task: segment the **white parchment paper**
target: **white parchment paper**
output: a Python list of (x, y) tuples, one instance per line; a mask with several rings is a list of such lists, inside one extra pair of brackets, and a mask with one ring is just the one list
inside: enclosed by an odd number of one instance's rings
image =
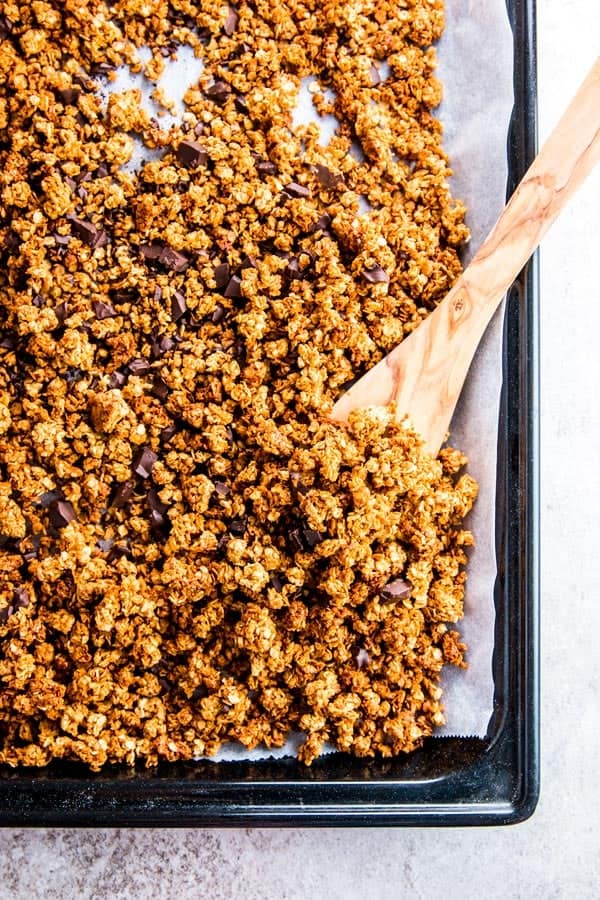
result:
[[(437, 73), (444, 86), (444, 100), (437, 114), (444, 126), (444, 147), (449, 154), (453, 170), (452, 189), (454, 196), (466, 202), (468, 208), (467, 221), (473, 235), (465, 253), (465, 265), (480, 245), (504, 206), (506, 192), (508, 127), (513, 104), (513, 61), (512, 36), (504, 0), (446, 0), (446, 31), (438, 47), (439, 68)], [(445, 668), (442, 678), (446, 724), (437, 734), (485, 736), (493, 705), (492, 661), (495, 617), (493, 593), (496, 574), (495, 541), (495, 490), (499, 400), (501, 385), (502, 311), (494, 317), (475, 358), (451, 429), (451, 443), (469, 455), (469, 472), (480, 482), (480, 496), (468, 522), (477, 542), (470, 558), (464, 620), (458, 626), (469, 648), (467, 671)], [(168, 97), (176, 101), (178, 114), (185, 112), (181, 99), (190, 84), (195, 83), (203, 65), (188, 48), (182, 48), (159, 82)], [(218, 760), (294, 755), (301, 738), (295, 735), (280, 751), (248, 751), (240, 745), (230, 745), (217, 755)], [(318, 118), (312, 106), (308, 85), (304, 85), (294, 122), (315, 121), (321, 129), (321, 143), (327, 144), (336, 123)], [(150, 96), (151, 84), (123, 69), (109, 89), (115, 92), (133, 86), (142, 88), (144, 106), (155, 112)], [(160, 154), (139, 144), (127, 168), (132, 172), (144, 160)], [(169, 114), (161, 120), (167, 129), (173, 119)]]
[[(504, 0), (447, 0), (446, 31), (438, 47), (439, 66), (438, 74), (444, 85), (444, 100), (438, 112), (444, 126), (444, 144), (454, 172), (452, 193), (468, 204), (467, 220), (472, 236), (463, 262), (467, 263), (486, 237), (505, 203), (507, 174), (507, 137), (513, 102), (513, 51), (512, 36)], [(496, 574), (495, 537), (495, 497), (499, 402), (502, 378), (502, 310), (493, 319), (472, 365), (452, 426), (450, 442), (469, 456), (468, 470), (480, 484), (479, 498), (468, 521), (477, 543), (470, 556), (464, 618), (459, 628), (469, 648), (467, 672), (446, 667), (442, 676), (446, 723), (440, 734), (485, 736), (493, 706), (492, 660), (495, 616), (493, 591)]]

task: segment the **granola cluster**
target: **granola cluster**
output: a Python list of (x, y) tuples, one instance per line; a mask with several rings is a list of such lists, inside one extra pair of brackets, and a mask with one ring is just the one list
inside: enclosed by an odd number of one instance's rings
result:
[[(431, 311), (461, 272), (457, 249), (467, 236), (463, 206), (451, 198), (440, 126), (431, 113), (441, 97), (432, 45), (443, 28), (443, 0), (256, 0), (232, 6), (211, 0), (28, 0), (0, 5), (0, 762), (43, 766), (54, 758), (80, 759), (96, 770), (108, 762), (175, 760), (214, 754), (225, 741), (278, 748), (296, 730), (305, 736), (298, 756), (309, 764), (327, 742), (360, 756), (390, 755), (417, 747), (443, 719), (439, 673), (446, 662), (464, 666), (461, 638), (446, 625), (461, 618), (469, 534), (462, 525), (478, 491), (460, 453), (446, 448), (436, 461), (423, 452), (418, 437), (388, 409), (354, 414), (346, 429), (327, 422), (327, 413), (347, 383), (379, 360)], [(183, 120), (167, 130), (145, 112), (137, 89), (122, 91), (103, 101), (100, 86), (121, 64), (155, 82), (184, 43), (205, 61), (200, 81), (186, 92)], [(340, 126), (326, 147), (315, 125), (294, 126), (293, 115), (303, 78), (319, 113), (333, 112)], [(137, 139), (159, 154), (134, 174), (125, 170)], [(172, 105), (158, 84), (153, 96), (166, 109)], [(143, 63), (137, 51), (146, 45), (152, 55)]]

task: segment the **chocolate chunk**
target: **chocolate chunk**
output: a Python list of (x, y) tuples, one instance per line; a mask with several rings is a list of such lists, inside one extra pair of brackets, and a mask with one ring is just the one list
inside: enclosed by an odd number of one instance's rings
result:
[(0, 625), (5, 625), (10, 617), (14, 612), (14, 608), (11, 604), (0, 609)]
[(221, 497), (229, 496), (230, 492), (230, 487), (223, 482), (219, 481), (214, 481), (214, 490), (217, 495)]
[(257, 262), (255, 258), (251, 256), (245, 256), (240, 265), (240, 269), (243, 270), (248, 268), (252, 268), (257, 269)]
[(289, 533), (289, 539), (291, 544), (294, 551), (299, 552), (304, 551), (304, 543), (302, 537), (302, 531), (298, 528), (294, 528)]
[(37, 534), (30, 535), (21, 542), (21, 550), (23, 557), (27, 562), (37, 558), (41, 543), (41, 536)]
[(27, 608), (30, 604), (30, 599), (28, 591), (23, 587), (17, 587), (14, 591), (14, 605), (15, 609)]
[(180, 143), (177, 152), (177, 158), (180, 164), (188, 168), (194, 168), (200, 166), (206, 166), (208, 161), (208, 154), (205, 148), (197, 142), (192, 140), (185, 140)]
[(323, 213), (316, 221), (313, 226), (311, 230), (313, 233), (319, 231), (326, 232), (330, 225), (331, 225), (332, 219), (331, 215), (328, 213)]
[(13, 350), (17, 347), (18, 339), (18, 334), (11, 332), (3, 333), (0, 337), (0, 349)]
[(80, 88), (69, 87), (57, 89), (56, 92), (57, 96), (64, 105), (75, 105), (77, 102), (81, 92)]
[(145, 374), (150, 370), (151, 366), (148, 360), (144, 358), (136, 358), (127, 363), (127, 367), (132, 375), (141, 375)]
[(222, 263), (214, 267), (214, 275), (216, 286), (219, 290), (226, 287), (230, 278), (230, 267), (228, 263)]
[(154, 359), (158, 359), (175, 347), (177, 342), (176, 338), (167, 335), (163, 335), (156, 338), (152, 338), (151, 343), (151, 351)]
[(51, 523), (57, 528), (62, 529), (75, 519), (75, 512), (70, 502), (66, 500), (62, 499), (53, 501), (49, 506), (49, 515)]
[(220, 80), (216, 80), (205, 92), (206, 96), (217, 104), (222, 105), (225, 103), (231, 92), (231, 88), (229, 84)]
[(411, 586), (401, 578), (398, 578), (387, 584), (380, 592), (383, 599), (390, 600), (396, 600), (403, 599), (409, 596), (411, 592)]
[(97, 319), (101, 320), (114, 317), (118, 315), (117, 312), (111, 304), (101, 300), (99, 301), (94, 301), (92, 304), (93, 309)]
[(184, 316), (187, 311), (186, 297), (180, 292), (176, 291), (171, 299), (171, 314), (174, 321), (176, 322)]
[(62, 235), (54, 232), (53, 236), (56, 244), (60, 249), (66, 249), (72, 239), (72, 235)]
[(234, 99), (234, 104), (237, 111), (243, 115), (247, 115), (249, 113), (249, 109), (246, 98), (238, 93)]
[(84, 243), (93, 248), (104, 245), (107, 241), (107, 237), (106, 232), (100, 230), (92, 223), (86, 220), (78, 218), (72, 215), (68, 215), (67, 219), (71, 224), (74, 235), (80, 239)]
[(268, 160), (260, 160), (256, 162), (256, 169), (258, 173), (262, 177), (272, 175), (276, 175), (278, 171), (276, 165), (272, 162)]
[(204, 125), (202, 122), (198, 122), (194, 127), (193, 132), (196, 137), (198, 137), (202, 135), (204, 131)]
[(370, 657), (367, 651), (363, 648), (359, 648), (356, 653), (355, 657), (357, 668), (361, 669), (367, 666), (370, 661)]
[(63, 325), (69, 313), (69, 304), (63, 301), (56, 306), (54, 311), (60, 326)]
[(166, 383), (159, 375), (154, 378), (153, 385), (151, 391), (152, 396), (162, 401), (164, 401), (168, 397), (169, 391), (168, 385)]
[(276, 591), (280, 593), (283, 587), (283, 582), (280, 576), (275, 574), (270, 577), (270, 582), (272, 586)]
[(374, 87), (378, 85), (383, 81), (379, 68), (375, 64), (371, 64), (370, 69), (370, 74), (371, 83)]
[(319, 183), (327, 190), (334, 190), (338, 187), (344, 185), (343, 178), (340, 174), (334, 172), (326, 166), (318, 163), (315, 166), (315, 170)]
[(287, 266), (285, 270), (285, 274), (291, 279), (295, 279), (299, 278), (301, 274), (299, 264), (297, 257), (292, 257), (289, 261)]
[(39, 502), (42, 508), (48, 508), (52, 504), (63, 498), (62, 492), (55, 490), (51, 491), (43, 492), (39, 498)]
[(147, 500), (150, 512), (151, 525), (154, 531), (160, 531), (164, 529), (167, 524), (167, 520), (165, 516), (167, 509), (166, 505), (161, 501), (155, 489), (150, 487), (147, 493)]
[(108, 553), (114, 545), (114, 539), (100, 539), (96, 542), (96, 546), (104, 553)]
[(311, 549), (323, 542), (324, 539), (322, 533), (310, 528), (306, 527), (302, 529), (302, 536), (303, 540), (307, 547)]
[(7, 16), (0, 16), (0, 41), (5, 40), (11, 33), (13, 29), (13, 24)]
[(183, 254), (168, 246), (163, 248), (158, 259), (159, 263), (167, 269), (176, 273), (181, 273), (187, 268), (189, 261), (187, 257)]
[(176, 433), (177, 429), (174, 424), (170, 424), (161, 430), (160, 435), (160, 439), (162, 443), (168, 443)]
[(93, 64), (90, 68), (90, 73), (95, 77), (104, 77), (114, 70), (115, 66), (110, 63), (106, 62), (99, 62)]
[(293, 198), (306, 198), (311, 196), (310, 189), (305, 186), (295, 182), (291, 182), (284, 187), (284, 193)]
[(232, 36), (236, 30), (238, 25), (239, 16), (235, 9), (231, 7), (229, 7), (228, 15), (225, 21), (224, 27), (224, 31), (227, 36)]
[(133, 288), (122, 288), (111, 291), (111, 297), (112, 301), (117, 304), (135, 302), (138, 298), (138, 292)]
[(233, 534), (239, 536), (243, 536), (245, 533), (247, 525), (247, 518), (245, 517), (241, 519), (232, 520), (229, 526), (229, 531)]
[(135, 487), (135, 481), (132, 479), (127, 479), (118, 486), (111, 501), (110, 506), (116, 509), (121, 508), (127, 504), (133, 495)]
[(136, 474), (145, 479), (151, 476), (152, 469), (158, 458), (157, 454), (148, 447), (142, 447), (134, 458), (132, 465), (133, 470)]
[(389, 276), (381, 266), (376, 265), (368, 269), (363, 270), (362, 275), (365, 281), (372, 284), (386, 283), (389, 282)]
[(224, 292), (224, 296), (228, 298), (234, 298), (242, 296), (242, 281), (241, 277), (237, 275), (233, 275), (230, 279)]
[(162, 288), (158, 285), (156, 285), (154, 291), (153, 298), (155, 302), (159, 302), (162, 298)]
[(215, 306), (211, 315), (211, 320), (213, 324), (218, 324), (224, 320), (225, 316), (225, 309), (222, 304), (218, 303)]
[(110, 374), (108, 384), (109, 388), (113, 389), (117, 388), (119, 389), (123, 387), (127, 382), (127, 375), (117, 370)]
[(145, 260), (149, 262), (159, 261), (164, 248), (160, 245), (155, 243), (150, 244), (142, 244), (140, 247), (140, 251)]
[(75, 383), (79, 382), (83, 378), (85, 374), (83, 370), (78, 367), (71, 366), (66, 369), (65, 375), (65, 379), (68, 384)]
[(131, 557), (131, 552), (129, 547), (125, 544), (115, 544), (110, 550), (107, 556), (106, 561), (110, 563), (114, 562), (124, 557)]

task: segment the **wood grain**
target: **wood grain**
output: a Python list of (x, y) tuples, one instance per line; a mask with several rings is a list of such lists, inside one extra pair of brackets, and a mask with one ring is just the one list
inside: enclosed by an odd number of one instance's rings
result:
[(468, 267), (435, 311), (393, 351), (361, 378), (334, 405), (331, 416), (334, 421), (346, 421), (351, 410), (395, 403), (398, 419), (407, 416), (424, 439), (427, 450), (435, 456), (444, 441), (471, 362), (491, 317), (509, 288), (567, 202), (600, 160), (600, 57), (509, 201), (497, 222)]

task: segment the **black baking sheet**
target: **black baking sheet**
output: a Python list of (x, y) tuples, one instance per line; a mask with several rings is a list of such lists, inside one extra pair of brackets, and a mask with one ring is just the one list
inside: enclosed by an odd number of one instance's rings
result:
[[(499, 569), (495, 592), (496, 624), (494, 659), (494, 711), (486, 738), (430, 738), (420, 751), (388, 761), (362, 761), (338, 753), (318, 759), (309, 770), (291, 758), (273, 761), (171, 764), (147, 771), (113, 767), (95, 775), (79, 764), (56, 763), (42, 770), (0, 768), (0, 825), (254, 825), (258, 826), (359, 825), (494, 825), (521, 821), (533, 813), (539, 793), (538, 607), (539, 603), (538, 554), (539, 528), (538, 463), (538, 269), (536, 257), (519, 276), (507, 299), (504, 335), (504, 372), (498, 452), (497, 550)], [(535, 0), (507, 0), (515, 46), (515, 106), (508, 145), (509, 194), (524, 174), (536, 150), (536, 91)]]

